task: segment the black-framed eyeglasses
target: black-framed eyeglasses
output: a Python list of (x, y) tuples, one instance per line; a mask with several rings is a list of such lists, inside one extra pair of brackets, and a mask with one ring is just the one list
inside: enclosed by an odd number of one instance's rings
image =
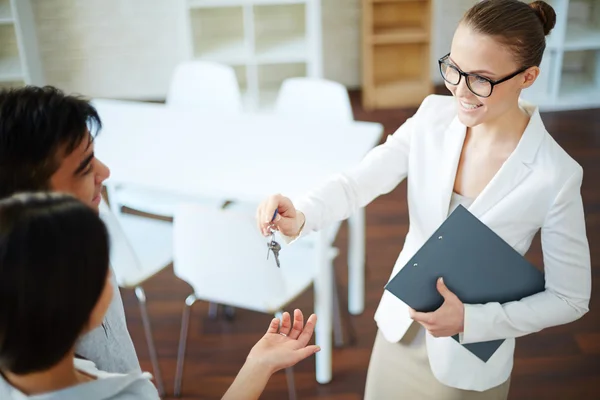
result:
[(487, 98), (492, 94), (494, 86), (511, 79), (528, 69), (528, 67), (523, 68), (501, 79), (495, 81), (485, 77), (475, 74), (463, 72), (457, 67), (449, 62), (450, 53), (449, 53), (438, 60), (441, 75), (445, 81), (452, 85), (458, 85), (462, 77), (465, 77), (467, 86), (472, 93), (479, 97)]

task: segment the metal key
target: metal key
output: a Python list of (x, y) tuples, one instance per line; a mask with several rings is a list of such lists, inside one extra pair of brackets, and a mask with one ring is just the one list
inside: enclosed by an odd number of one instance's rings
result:
[[(279, 252), (281, 248), (280, 244), (274, 240), (276, 230), (271, 227), (270, 229), (271, 231), (271, 238), (269, 242), (267, 244), (268, 249), (267, 252), (267, 261), (269, 258), (269, 253), (272, 251), (275, 257), (275, 260), (278, 267), (280, 267), (279, 256)], [(271, 220), (271, 222), (273, 222), (278, 212), (276, 209)]]
[(279, 243), (273, 240), (271, 240), (271, 241), (268, 245), (269, 250), (273, 252), (278, 269), (279, 267), (280, 269), (279, 252), (281, 249), (281, 247)]

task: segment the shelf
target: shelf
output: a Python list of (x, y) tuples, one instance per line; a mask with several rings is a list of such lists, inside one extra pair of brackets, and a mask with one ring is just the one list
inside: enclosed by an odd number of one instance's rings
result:
[(227, 7), (233, 7), (247, 5), (276, 5), (299, 4), (305, 4), (308, 0), (191, 0), (187, 3), (189, 8), (204, 8)]
[(257, 63), (263, 64), (278, 63), (303, 62), (307, 61), (307, 51), (306, 40), (304, 36), (292, 37), (286, 38), (282, 38), (270, 40), (264, 40), (256, 45), (255, 55)]
[(566, 52), (563, 57), (563, 66), (559, 93), (559, 97), (564, 98), (566, 97), (576, 101), (578, 100), (573, 97), (585, 93), (585, 97), (592, 96), (596, 92), (596, 96), (600, 95), (600, 50), (594, 51), (589, 50), (587, 51), (576, 51)]
[(9, 0), (0, 0), (0, 25), (7, 24), (13, 24), (14, 20), (11, 9), (11, 5)]
[(428, 46), (421, 44), (412, 44), (388, 44), (375, 46), (373, 54), (373, 64), (374, 84), (377, 85), (400, 80), (411, 80), (419, 79), (428, 80), (429, 69), (427, 68), (428, 52)]
[(432, 93), (432, 88), (425, 79), (415, 79), (411, 80), (405, 79), (406, 80), (393, 81), (387, 82), (376, 86), (374, 90), (374, 102), (376, 107), (381, 108), (413, 107), (421, 103), (428, 94)]
[(540, 102), (554, 97), (556, 92), (555, 77), (561, 74), (557, 74), (559, 56), (558, 58), (558, 50), (554, 50), (550, 49), (545, 51), (540, 67), (540, 73), (536, 80), (532, 86), (522, 91), (522, 97), (526, 100), (538, 105)]
[(428, 74), (427, 62), (429, 58), (429, 48), (428, 44), (410, 43), (404, 44), (388, 44), (375, 46), (373, 50), (373, 102), (379, 108), (413, 106), (418, 105), (426, 96), (432, 92), (432, 87)]
[(423, 1), (414, 1), (390, 2), (381, 2), (373, 3), (373, 42), (388, 43), (398, 42), (403, 43), (412, 41), (421, 42), (429, 40), (429, 26), (428, 19), (423, 16), (428, 14), (428, 3)]
[(24, 76), (19, 55), (19, 50), (15, 30), (13, 25), (0, 25), (0, 81), (4, 82), (11, 81), (16, 81), (23, 80)]
[(568, 51), (577, 50), (587, 50), (600, 49), (600, 28), (592, 26), (580, 25), (568, 25), (567, 28), (564, 49)]
[(372, 3), (394, 3), (413, 2), (417, 2), (422, 1), (420, 2), (425, 2), (428, 0), (371, 0)]
[(244, 36), (243, 19), (243, 8), (239, 7), (213, 8), (194, 9), (190, 13), (192, 36), (193, 54), (194, 58), (224, 63), (234, 65), (248, 62), (250, 55)]
[(21, 64), (20, 60), (18, 56), (12, 56), (10, 57), (0, 57), (0, 82), (4, 82), (19, 81), (25, 79), (22, 71)]
[(236, 40), (224, 40), (220, 42), (205, 43), (201, 48), (199, 44), (195, 50), (195, 58), (210, 61), (220, 62), (233, 65), (240, 65), (246, 63), (249, 58), (248, 52), (244, 41)]
[(381, 28), (373, 35), (372, 40), (372, 44), (418, 43), (421, 42), (426, 42), (430, 39), (428, 33), (419, 27), (393, 28)]
[(539, 106), (542, 111), (548, 111), (590, 108), (600, 108), (600, 50), (593, 51), (588, 49), (587, 51), (570, 51), (564, 53), (560, 81), (556, 98), (537, 96), (533, 99)]
[(258, 66), (259, 100), (259, 105), (262, 110), (270, 110), (274, 105), (281, 85), (285, 79), (295, 77), (301, 77), (306, 76), (307, 70), (305, 63), (290, 63), (286, 64), (272, 64), (260, 65)]
[(271, 107), (274, 103), (283, 80), (292, 76), (306, 77), (310, 71), (310, 77), (322, 77), (322, 71), (322, 23), (320, 13), (321, 0), (185, 0), (185, 12), (188, 16), (190, 29), (186, 38), (189, 59), (200, 59), (229, 65), (239, 69), (238, 79), (245, 109), (251, 111), (259, 111)]
[(307, 58), (305, 4), (293, 4), (281, 6), (262, 5), (254, 7), (255, 47), (255, 54), (256, 62), (261, 64), (305, 62)]
[(22, 80), (17, 80), (13, 81), (0, 81), (0, 90), (7, 89), (11, 89), (20, 88), (24, 86), (25, 86), (25, 82)]

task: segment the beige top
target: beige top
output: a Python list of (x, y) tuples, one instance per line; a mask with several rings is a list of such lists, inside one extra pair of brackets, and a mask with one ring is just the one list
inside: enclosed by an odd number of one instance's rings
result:
[(464, 207), (468, 209), (472, 203), (473, 203), (474, 199), (467, 197), (461, 195), (453, 191), (451, 198), (448, 215), (452, 213), (456, 207), (458, 207), (459, 204), (464, 206)]

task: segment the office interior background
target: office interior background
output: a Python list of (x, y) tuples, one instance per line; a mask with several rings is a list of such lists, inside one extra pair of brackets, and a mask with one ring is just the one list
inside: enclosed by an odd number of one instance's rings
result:
[[(113, 240), (126, 245), (121, 260), (113, 265), (119, 278), (129, 327), (143, 369), (154, 374), (168, 398), (219, 399), (233, 380), (253, 344), (261, 337), (274, 311), (301, 308), (306, 315), (317, 311), (322, 322), (315, 339), (324, 345), (322, 354), (299, 363), (291, 374), (275, 373), (263, 395), (263, 399), (285, 399), (293, 392), (298, 399), (361, 400), (376, 328), (373, 315), (408, 229), (406, 182), (338, 225), (304, 240), (296, 260), (282, 251), (282, 271), (309, 259), (303, 275), (283, 278), (271, 261), (253, 257), (256, 247), (266, 256), (265, 240), (239, 226), (253, 219), (258, 201), (276, 192), (298, 194), (332, 174), (356, 164), (369, 149), (381, 142), (415, 112), (421, 101), (431, 93), (447, 94), (436, 61), (448, 52), (458, 21), (475, 0), (0, 0), (0, 87), (49, 84), (93, 99), (106, 126), (97, 139), (98, 154), (114, 172), (106, 186), (106, 203), (121, 228)], [(583, 195), (592, 260), (593, 290), (589, 313), (579, 321), (518, 339), (510, 399), (600, 399), (600, 304), (594, 290), (599, 281), (600, 175), (600, 0), (548, 0), (557, 12), (557, 25), (548, 39), (540, 78), (522, 97), (539, 105), (548, 132), (584, 167)], [(210, 230), (190, 224), (174, 234), (173, 215), (181, 202), (229, 210), (242, 216), (234, 221), (224, 219)], [(543, 268), (539, 236), (526, 257)], [(193, 246), (179, 244), (183, 233), (198, 240)], [(265, 283), (280, 285), (278, 293), (265, 293)], [(184, 303), (195, 292), (199, 300), (188, 308)], [(183, 263), (173, 264), (179, 250)]]

